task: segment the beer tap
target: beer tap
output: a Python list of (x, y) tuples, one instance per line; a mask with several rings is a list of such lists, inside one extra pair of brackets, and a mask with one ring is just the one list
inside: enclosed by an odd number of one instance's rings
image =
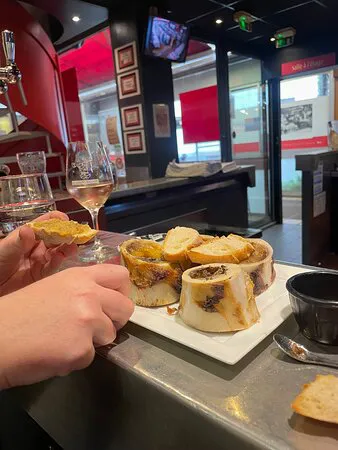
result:
[(2, 42), (6, 63), (5, 67), (0, 67), (0, 94), (5, 94), (7, 101), (9, 100), (8, 92), (8, 84), (17, 84), (19, 89), (23, 104), (27, 107), (27, 101), (22, 84), (22, 75), (15, 61), (15, 44), (14, 33), (8, 30), (4, 30), (1, 34), (2, 34)]

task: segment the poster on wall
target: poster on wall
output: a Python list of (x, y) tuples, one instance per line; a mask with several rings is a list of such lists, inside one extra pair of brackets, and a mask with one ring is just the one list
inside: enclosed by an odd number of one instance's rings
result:
[(167, 138), (171, 137), (170, 117), (169, 112), (169, 104), (153, 104), (153, 112), (154, 128), (155, 138)]
[(115, 49), (115, 56), (116, 70), (117, 74), (129, 71), (137, 68), (138, 66), (137, 58), (136, 43), (135, 41)]
[(121, 109), (122, 120), (123, 130), (132, 130), (139, 129), (144, 127), (143, 116), (142, 105), (140, 104), (136, 104), (138, 105), (133, 105), (128, 107), (122, 108)]
[(106, 128), (108, 139), (109, 144), (111, 145), (115, 145), (120, 144), (120, 140), (118, 135), (117, 124), (117, 117), (115, 116), (108, 116), (106, 120)]
[(140, 95), (140, 88), (139, 71), (135, 69), (135, 71), (124, 74), (118, 76), (118, 82), (119, 96), (120, 100)]
[(310, 104), (305, 104), (296, 106), (284, 107), (281, 110), (281, 128), (282, 136), (286, 136), (291, 133), (307, 132), (312, 131), (313, 125), (313, 107), (312, 103), (308, 103)]
[(140, 130), (136, 131), (132, 131), (126, 132), (124, 133), (125, 151), (126, 154), (137, 154), (146, 153), (145, 137), (144, 130)]

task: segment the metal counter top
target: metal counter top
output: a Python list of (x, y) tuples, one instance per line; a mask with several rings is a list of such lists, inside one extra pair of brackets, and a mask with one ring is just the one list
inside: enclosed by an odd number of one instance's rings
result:
[[(298, 363), (283, 355), (272, 341), (272, 334), (267, 338), (235, 366), (229, 366), (130, 323), (124, 330), (115, 345), (97, 350), (99, 356), (90, 368), (65, 378), (55, 379), (38, 385), (11, 390), (9, 394), (24, 407), (38, 424), (43, 428), (65, 449), (150, 449), (159, 450), (218, 449), (329, 450), (338, 448), (338, 427), (305, 418), (293, 413), (290, 404), (305, 383), (313, 380), (317, 374), (338, 374), (337, 370)], [(299, 333), (294, 318), (290, 317), (277, 331), (306, 344), (318, 351), (338, 353), (338, 349), (309, 343)]]
[[(128, 328), (129, 339), (104, 354), (108, 360), (143, 379), (145, 383), (152, 384), (175, 400), (198, 412), (221, 427), (230, 440), (251, 444), (254, 448), (276, 450), (295, 449), (299, 450), (312, 449), (328, 450), (338, 447), (338, 428), (333, 425), (327, 424), (304, 418), (292, 412), (290, 404), (304, 384), (314, 379), (317, 374), (338, 374), (337, 370), (301, 364), (294, 361), (285, 356), (277, 349), (270, 336), (243, 360), (235, 366), (230, 366), (220, 363), (141, 328), (130, 324)], [(293, 318), (289, 318), (278, 331), (302, 342), (309, 342), (301, 336), (297, 336), (298, 328)], [(329, 349), (324, 346), (319, 346), (324, 353)]]

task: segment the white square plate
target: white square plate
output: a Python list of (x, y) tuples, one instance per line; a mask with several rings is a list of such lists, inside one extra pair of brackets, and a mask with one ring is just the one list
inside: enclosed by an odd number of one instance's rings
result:
[(257, 305), (261, 316), (260, 321), (249, 329), (232, 333), (207, 333), (199, 331), (185, 325), (178, 315), (172, 316), (167, 313), (167, 307), (155, 308), (145, 308), (136, 306), (131, 322), (178, 342), (184, 345), (230, 365), (234, 365), (240, 360), (288, 318), (292, 312), (290, 306), (288, 293), (285, 286), (287, 280), (295, 274), (309, 271), (310, 270), (286, 265), (276, 264), (276, 279), (273, 285), (264, 293), (257, 298)]

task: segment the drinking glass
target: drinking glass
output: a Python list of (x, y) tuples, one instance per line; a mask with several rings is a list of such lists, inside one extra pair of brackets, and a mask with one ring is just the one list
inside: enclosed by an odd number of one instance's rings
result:
[(45, 173), (46, 171), (46, 156), (44, 151), (37, 151), (35, 152), (25, 152), (16, 154), (17, 161), (20, 168), (22, 174), (26, 174)]
[(329, 147), (333, 150), (338, 150), (338, 121), (336, 120), (332, 121), (331, 120), (328, 124), (328, 141)]
[[(98, 217), (99, 211), (104, 205), (115, 186), (110, 163), (106, 150), (102, 143), (97, 143), (96, 147), (89, 147), (86, 143), (80, 142), (68, 144), (67, 152), (66, 173), (66, 180), (67, 190), (74, 199), (90, 212), (94, 229), (99, 230)], [(81, 251), (79, 256), (82, 261), (87, 262), (102, 262), (116, 256), (116, 250), (102, 245), (100, 239), (96, 237), (95, 242), (92, 246)]]
[(6, 235), (18, 227), (26, 223), (35, 219), (39, 216), (48, 212), (55, 210), (55, 204), (48, 178), (46, 174), (36, 174), (32, 175), (23, 175), (0, 177), (0, 230)]

